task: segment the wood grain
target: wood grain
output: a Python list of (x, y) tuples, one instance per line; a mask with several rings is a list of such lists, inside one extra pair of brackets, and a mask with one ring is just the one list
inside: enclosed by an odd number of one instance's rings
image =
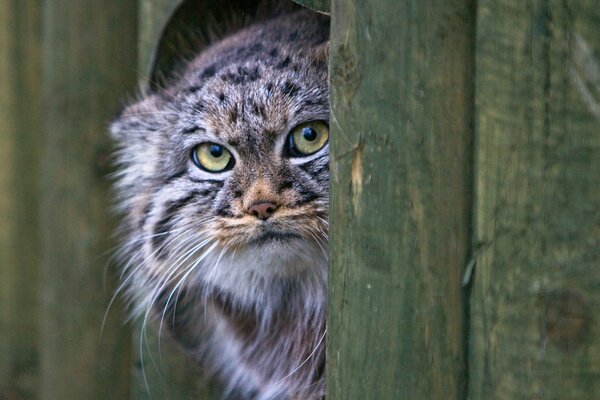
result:
[(39, 193), (39, 164), (41, 129), (40, 77), (41, 73), (40, 24), (41, 2), (36, 0), (0, 0), (0, 399), (38, 399), (39, 366), (38, 347), (38, 301), (40, 246), (38, 231)]
[(330, 48), (331, 114), (330, 257), (327, 368), (327, 399), (463, 399), (465, 375), (463, 302), (460, 284), (470, 245), (472, 98), (474, 13), (471, 1), (362, 1), (333, 0), (332, 5), (332, 34)]
[(479, 2), (477, 50), (476, 155), (476, 241), (478, 248), (471, 310), (470, 398), (475, 400), (518, 399), (596, 399), (600, 391), (600, 271), (598, 267), (600, 243), (600, 155), (600, 37), (598, 33), (600, 10), (596, 1), (483, 1)]
[(42, 98), (44, 112), (43, 139), (38, 142), (42, 152), (41, 234), (43, 245), (41, 297), (43, 310), (39, 316), (41, 327), (41, 398), (51, 400), (128, 399), (130, 391), (130, 332), (123, 324), (124, 317), (116, 305), (112, 308), (102, 332), (102, 319), (114, 288), (114, 270), (108, 262), (113, 243), (114, 220), (110, 214), (109, 175), (111, 171), (111, 145), (106, 132), (109, 121), (119, 113), (122, 100), (134, 90), (136, 77), (137, 9), (135, 0), (54, 0), (43, 3)]

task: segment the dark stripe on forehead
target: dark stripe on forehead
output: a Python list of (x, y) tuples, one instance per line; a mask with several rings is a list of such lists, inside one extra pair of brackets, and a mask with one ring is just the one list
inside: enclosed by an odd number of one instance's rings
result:
[(324, 96), (320, 97), (311, 97), (302, 99), (301, 105), (305, 107), (316, 106), (314, 105), (320, 106), (324, 108), (328, 108), (328, 100), (327, 96)]
[(239, 114), (237, 103), (229, 109), (229, 119), (230, 123), (234, 124), (237, 122)]
[(204, 131), (204, 129), (199, 126), (195, 125), (188, 127), (183, 130), (182, 133), (187, 135), (188, 134), (195, 133), (199, 131)]
[(221, 75), (220, 78), (224, 81), (233, 84), (242, 84), (255, 81), (261, 77), (258, 66), (251, 68), (246, 67), (242, 66), (238, 66), (236, 70), (227, 72)]
[(290, 97), (295, 97), (300, 90), (301, 89), (299, 85), (294, 82), (288, 81), (286, 81), (282, 87), (281, 89), (283, 93), (284, 94)]
[(264, 118), (266, 117), (265, 108), (264, 106), (256, 103), (253, 103), (252, 105), (252, 109), (251, 109), (253, 114), (261, 117)]
[(291, 62), (291, 59), (288, 55), (285, 59), (278, 63), (275, 67), (277, 69), (282, 70), (288, 67)]

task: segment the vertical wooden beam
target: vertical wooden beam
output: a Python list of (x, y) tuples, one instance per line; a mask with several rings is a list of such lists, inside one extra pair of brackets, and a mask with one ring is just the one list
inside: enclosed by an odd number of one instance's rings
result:
[(41, 228), (43, 243), (42, 295), (43, 303), (41, 318), (42, 329), (41, 392), (43, 399), (79, 400), (84, 399), (127, 399), (130, 391), (130, 334), (122, 325), (123, 317), (117, 306), (111, 309), (106, 325), (101, 332), (102, 319), (113, 290), (110, 277), (113, 272), (107, 262), (113, 242), (109, 241), (114, 229), (110, 212), (109, 180), (111, 147), (106, 131), (109, 121), (118, 113), (122, 98), (133, 90), (136, 81), (137, 9), (135, 0), (52, 0), (44, 3), (43, 26), (43, 72), (44, 140), (41, 144), (43, 153)]
[(464, 399), (465, 368), (461, 279), (468, 255), (470, 222), (473, 47), (474, 10), (471, 0), (435, 1), (333, 0), (330, 63), (332, 114), (330, 230), (330, 262), (327, 373), (328, 399)]
[(40, 254), (38, 231), (38, 184), (41, 129), (40, 77), (41, 73), (40, 54), (40, 14), (41, 2), (37, 0), (0, 0), (0, 399), (36, 399), (38, 391), (38, 291), (38, 270)]
[(148, 81), (153, 75), (154, 67), (157, 62), (157, 58), (160, 40), (170, 19), (175, 11), (185, 0), (138, 0), (139, 6), (139, 16), (138, 67), (140, 71), (140, 83), (143, 88), (150, 86)]
[(477, 51), (476, 154), (476, 239), (479, 247), (472, 300), (470, 376), (470, 398), (476, 400), (515, 399), (593, 399), (600, 393), (600, 215), (600, 39), (598, 32), (600, 9), (596, 1), (510, 0), (492, 1), (482, 0), (479, 7)]
[(157, 328), (156, 324), (151, 324), (143, 334), (141, 334), (141, 323), (138, 323), (134, 331), (134, 375), (132, 399), (137, 400), (157, 399), (180, 400), (208, 400), (212, 399), (219, 400), (223, 398), (221, 390), (208, 382), (197, 364), (185, 354), (179, 344), (172, 339), (166, 329), (159, 338), (156, 332)]

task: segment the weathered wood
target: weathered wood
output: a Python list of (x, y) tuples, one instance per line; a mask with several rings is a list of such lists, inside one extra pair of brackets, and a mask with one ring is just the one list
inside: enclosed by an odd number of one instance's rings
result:
[(133, 396), (134, 400), (160, 399), (179, 400), (208, 400), (212, 399), (219, 400), (223, 398), (222, 393), (218, 388), (208, 382), (197, 365), (186, 355), (178, 344), (168, 336), (168, 332), (163, 332), (159, 339), (156, 331), (157, 327), (153, 324), (141, 335), (141, 324), (137, 325), (134, 336), (136, 355)]
[(138, 0), (139, 4), (139, 25), (138, 58), (138, 67), (140, 71), (140, 83), (142, 87), (146, 87), (150, 86), (150, 81), (154, 74), (154, 68), (157, 62), (157, 56), (161, 39), (167, 26), (175, 11), (185, 0)]
[(472, 114), (473, 38), (474, 11), (471, 0), (433, 1), (383, 1), (333, 0), (332, 5), (332, 26), (330, 70), (332, 94), (331, 141), (330, 259), (327, 376), (328, 399), (463, 399), (465, 375), (463, 313), (460, 284), (470, 244), (470, 159)]
[(598, 31), (600, 12), (597, 1), (561, 1), (481, 0), (479, 6), (477, 50), (476, 155), (476, 238), (478, 246), (471, 310), (470, 398), (475, 400), (514, 399), (597, 399), (600, 392), (600, 272), (598, 266), (600, 243), (600, 155), (600, 38)]
[(38, 170), (41, 137), (40, 126), (40, 14), (41, 2), (37, 0), (0, 0), (0, 399), (37, 399), (38, 369), (37, 343), (38, 339), (38, 269), (40, 252), (38, 234)]
[(130, 334), (122, 324), (124, 318), (117, 305), (112, 307), (103, 331), (101, 327), (103, 315), (113, 291), (112, 278), (105, 282), (105, 277), (113, 275), (113, 267), (107, 264), (108, 254), (114, 243), (110, 241), (115, 225), (110, 213), (109, 179), (111, 146), (106, 131), (107, 124), (119, 111), (121, 99), (135, 88), (137, 2), (131, 0), (55, 0), (44, 3), (43, 26), (43, 72), (44, 140), (41, 144), (43, 155), (41, 230), (43, 245), (41, 336), (41, 393), (44, 400), (127, 399), (130, 391)]

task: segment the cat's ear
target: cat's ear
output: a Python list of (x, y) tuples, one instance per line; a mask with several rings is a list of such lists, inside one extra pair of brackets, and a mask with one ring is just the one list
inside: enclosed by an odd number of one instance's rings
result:
[(155, 94), (144, 99), (125, 108), (121, 115), (110, 124), (110, 133), (112, 137), (117, 143), (124, 144), (141, 139), (146, 138), (154, 132), (159, 130), (164, 123), (162, 114), (159, 110), (161, 109), (160, 99)]

